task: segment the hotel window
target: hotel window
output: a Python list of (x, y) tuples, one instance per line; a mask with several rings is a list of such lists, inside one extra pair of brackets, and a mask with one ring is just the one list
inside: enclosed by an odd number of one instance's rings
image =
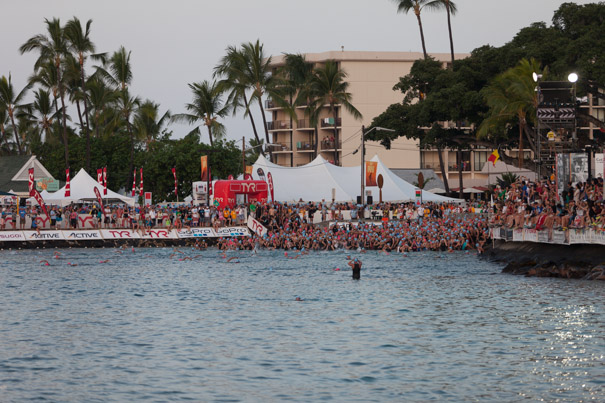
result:
[(476, 151), (472, 154), (474, 154), (474, 170), (477, 171), (481, 171), (483, 168), (487, 160), (488, 156), (488, 152), (486, 151)]

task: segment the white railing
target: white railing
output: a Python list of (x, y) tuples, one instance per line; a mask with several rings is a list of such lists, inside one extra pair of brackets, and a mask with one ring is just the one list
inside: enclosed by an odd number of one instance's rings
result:
[(493, 227), (490, 231), (492, 238), (502, 240), (509, 242), (530, 242), (567, 245), (574, 244), (590, 244), (605, 245), (605, 231), (595, 229), (591, 228), (583, 229), (553, 230), (519, 229), (510, 229), (498, 227)]

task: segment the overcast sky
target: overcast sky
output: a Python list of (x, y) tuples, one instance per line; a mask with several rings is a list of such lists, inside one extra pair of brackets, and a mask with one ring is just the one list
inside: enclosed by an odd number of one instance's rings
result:
[[(165, 1), (143, 0), (112, 0), (96, 1), (74, 0), (30, 0), (12, 2), (3, 8), (0, 68), (0, 75), (11, 73), (16, 87), (21, 89), (31, 72), (36, 54), (20, 55), (18, 49), (30, 36), (45, 32), (44, 18), (59, 17), (63, 23), (75, 15), (83, 22), (92, 18), (92, 39), (99, 52), (114, 52), (121, 45), (132, 52), (133, 79), (132, 92), (161, 104), (161, 112), (170, 109), (173, 113), (184, 112), (183, 105), (191, 99), (188, 83), (210, 79), (213, 68), (223, 55), (225, 47), (259, 39), (264, 44), (267, 54), (318, 52), (341, 49), (350, 50), (421, 51), (418, 26), (414, 14), (396, 14), (396, 7), (391, 0), (177, 0)], [(459, 11), (452, 21), (455, 52), (467, 52), (486, 44), (500, 46), (512, 39), (519, 29), (537, 21), (551, 22), (553, 12), (565, 1), (555, 0), (455, 0)], [(446, 16), (444, 12), (427, 11), (422, 14), (427, 52), (449, 52)], [(225, 119), (229, 138), (251, 137), (250, 123), (238, 117)], [(173, 126), (174, 134), (180, 138), (189, 131), (188, 126)], [(591, 1), (575, 1), (580, 5)]]

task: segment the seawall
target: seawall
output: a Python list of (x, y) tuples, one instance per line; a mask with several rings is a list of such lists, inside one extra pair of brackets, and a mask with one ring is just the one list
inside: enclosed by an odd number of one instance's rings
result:
[(583, 244), (562, 245), (528, 242), (508, 242), (501, 240), (494, 240), (493, 246), (486, 251), (484, 257), (497, 262), (508, 263), (502, 272), (533, 277), (553, 277), (574, 279), (599, 280), (605, 280), (605, 245)]

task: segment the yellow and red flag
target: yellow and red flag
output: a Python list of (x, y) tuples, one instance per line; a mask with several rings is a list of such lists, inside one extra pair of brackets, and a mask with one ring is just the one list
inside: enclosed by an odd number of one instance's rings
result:
[(494, 167), (495, 165), (495, 164), (500, 158), (499, 154), (497, 150), (494, 150), (490, 156), (489, 157), (487, 161), (492, 162), (493, 164)]

